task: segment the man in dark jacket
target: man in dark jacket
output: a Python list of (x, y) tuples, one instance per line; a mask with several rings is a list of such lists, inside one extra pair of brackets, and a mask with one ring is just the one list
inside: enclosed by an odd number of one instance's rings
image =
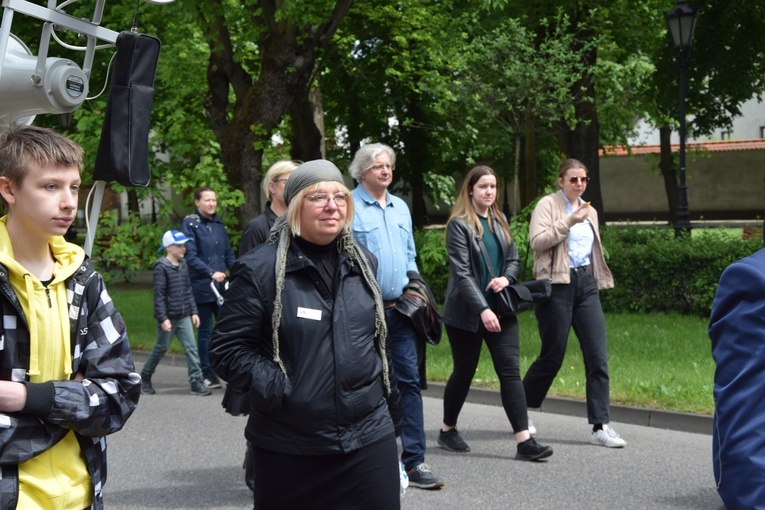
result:
[(713, 468), (718, 491), (727, 509), (765, 509), (765, 432), (765, 400), (762, 396), (765, 391), (765, 356), (762, 351), (765, 344), (765, 248), (756, 253), (729, 266), (722, 274), (714, 299), (709, 324), (712, 352), (716, 365), (713, 390), (715, 402), (715, 411), (713, 433)]
[(194, 297), (197, 305), (200, 322), (197, 341), (200, 360), (205, 385), (210, 388), (222, 388), (220, 383), (212, 370), (208, 356), (209, 342), (214, 320), (219, 310), (219, 300), (211, 284), (216, 286), (220, 295), (223, 291), (223, 284), (226, 279), (226, 271), (232, 267), (236, 257), (231, 247), (227, 230), (220, 217), (216, 214), (217, 200), (215, 191), (208, 187), (202, 187), (195, 191), (195, 203), (197, 211), (185, 217), (181, 224), (180, 230), (193, 241), (188, 244), (185, 257), (188, 263)]

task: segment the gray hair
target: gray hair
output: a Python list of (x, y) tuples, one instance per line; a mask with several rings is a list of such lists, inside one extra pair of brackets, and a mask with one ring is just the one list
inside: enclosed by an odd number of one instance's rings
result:
[(395, 168), (396, 155), (393, 149), (389, 146), (382, 143), (373, 143), (362, 146), (356, 153), (349, 167), (350, 176), (360, 184), (361, 178), (375, 163), (376, 157), (382, 153), (387, 153), (390, 159), (390, 164)]

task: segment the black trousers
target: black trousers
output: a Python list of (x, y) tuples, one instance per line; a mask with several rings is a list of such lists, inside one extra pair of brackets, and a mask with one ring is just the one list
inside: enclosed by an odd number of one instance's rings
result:
[(523, 381), (528, 406), (533, 408), (540, 407), (564, 360), (569, 332), (572, 327), (579, 341), (585, 367), (587, 408), (589, 423), (608, 423), (610, 402), (606, 331), (604, 317), (599, 297), (599, 290), (589, 269), (577, 268), (571, 270), (571, 284), (553, 284), (551, 297), (548, 301), (536, 305), (536, 314), (541, 340), (541, 353), (528, 369)]
[(254, 510), (400, 510), (400, 477), (396, 437), (392, 434), (384, 439), (347, 454), (321, 455), (289, 455), (253, 447), (254, 464)]
[(490, 351), (494, 367), (500, 382), (500, 389), (503, 406), (514, 432), (528, 429), (528, 421), (526, 400), (520, 375), (519, 360), (519, 332), (517, 319), (512, 317), (500, 320), (501, 332), (487, 332), (481, 323), (477, 332), (471, 332), (446, 325), (446, 330), (452, 350), (453, 364), (453, 371), (449, 378), (444, 391), (444, 425), (456, 426), (458, 417), (468, 394), (479, 361), (483, 340)]

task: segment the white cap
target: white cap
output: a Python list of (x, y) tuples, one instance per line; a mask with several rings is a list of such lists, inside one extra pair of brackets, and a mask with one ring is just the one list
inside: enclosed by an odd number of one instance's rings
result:
[(163, 247), (165, 248), (171, 245), (182, 245), (191, 240), (182, 232), (177, 230), (169, 230), (163, 235), (162, 242)]

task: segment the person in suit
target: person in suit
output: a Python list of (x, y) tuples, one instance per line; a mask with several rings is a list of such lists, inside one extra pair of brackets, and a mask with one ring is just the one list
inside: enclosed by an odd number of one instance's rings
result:
[(715, 294), (708, 328), (714, 361), (716, 365), (713, 390), (715, 405), (713, 436), (713, 470), (718, 492), (727, 509), (745, 509), (765, 508), (765, 432), (765, 399), (761, 398), (765, 390), (765, 269), (765, 248), (730, 265), (722, 274)]

